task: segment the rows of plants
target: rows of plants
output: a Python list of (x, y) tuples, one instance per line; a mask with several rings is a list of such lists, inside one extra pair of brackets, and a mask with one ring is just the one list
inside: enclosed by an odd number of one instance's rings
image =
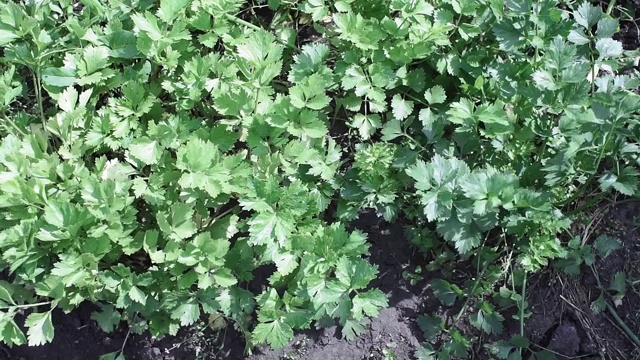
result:
[[(388, 302), (385, 294), (369, 285), (378, 271), (366, 258), (370, 246), (364, 233), (348, 226), (363, 209), (373, 209), (388, 222), (402, 221), (412, 242), (426, 254), (428, 270), (447, 269), (457, 259), (471, 259), (479, 274), (475, 280), (456, 285), (440, 278), (431, 284), (435, 296), (450, 307), (480, 296), (469, 322), (485, 333), (500, 333), (504, 318), (498, 310), (515, 303), (520, 321), (526, 318), (526, 277), (546, 266), (551, 259), (565, 258), (572, 220), (581, 210), (611, 192), (637, 196), (640, 159), (640, 97), (632, 91), (639, 86), (638, 74), (630, 71), (639, 57), (613, 38), (620, 28), (609, 9), (585, 3), (520, 0), (282, 0), (256, 1), (226, 0), (43, 0), (10, 2), (0, 7), (0, 209), (0, 266), (5, 275), (0, 284), (0, 340), (9, 345), (41, 345), (54, 339), (53, 309), (71, 310), (88, 301), (99, 308), (92, 316), (105, 331), (113, 331), (123, 320), (136, 332), (149, 331), (154, 335), (174, 334), (206, 314), (224, 318), (245, 336), (249, 348), (265, 342), (274, 347), (286, 346), (296, 330), (339, 324), (343, 337), (354, 339)], [(473, 341), (456, 329), (462, 317), (446, 320), (425, 314), (419, 322), (429, 342), (416, 353), (421, 359), (465, 357)], [(499, 358), (520, 359), (523, 340), (493, 346)], [(13, 317), (28, 310), (26, 336)]]

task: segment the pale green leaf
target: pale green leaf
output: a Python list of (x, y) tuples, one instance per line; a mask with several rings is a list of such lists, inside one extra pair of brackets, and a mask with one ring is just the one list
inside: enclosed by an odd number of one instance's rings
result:
[(129, 154), (134, 158), (143, 162), (144, 164), (149, 165), (157, 164), (162, 154), (158, 141), (154, 140), (153, 141), (145, 137), (141, 137), (134, 140), (129, 147)]
[(611, 236), (605, 235), (600, 235), (595, 241), (594, 246), (601, 258), (605, 258), (613, 252), (621, 248), (621, 243), (619, 239)]
[(601, 39), (596, 41), (595, 48), (599, 54), (599, 60), (614, 58), (617, 58), (621, 56), (623, 51), (622, 43), (616, 40), (609, 38)]
[(51, 86), (65, 88), (73, 85), (77, 82), (75, 71), (71, 69), (61, 68), (45, 68), (42, 72), (42, 81), (46, 84)]
[(590, 30), (592, 26), (596, 24), (603, 16), (603, 12), (599, 6), (595, 6), (590, 3), (584, 0), (578, 7), (578, 9), (573, 13), (575, 22), (582, 26), (584, 28)]
[(160, 0), (160, 7), (157, 13), (157, 16), (166, 23), (169, 24), (173, 22), (176, 18), (191, 2), (191, 0)]
[(137, 287), (136, 286), (132, 286), (128, 293), (129, 297), (134, 301), (143, 305), (146, 304), (147, 295), (141, 290)]
[(51, 312), (47, 312), (43, 313), (32, 313), (25, 319), (25, 325), (28, 329), (27, 334), (29, 346), (38, 346), (43, 345), (52, 341), (54, 336), (54, 330), (51, 318)]
[(0, 28), (0, 46), (5, 46), (12, 42), (14, 40), (19, 38), (19, 37), (14, 30), (4, 29)]
[(425, 98), (429, 104), (434, 105), (432, 104), (437, 104), (444, 103), (446, 100), (446, 95), (445, 91), (443, 87), (439, 85), (436, 85), (430, 89), (425, 92)]
[(413, 101), (406, 100), (402, 98), (398, 93), (392, 98), (391, 105), (393, 112), (394, 118), (398, 120), (404, 120), (412, 113), (414, 105)]
[(275, 321), (268, 323), (261, 323), (256, 326), (252, 333), (254, 341), (258, 343), (266, 342), (274, 348), (279, 349), (285, 347), (293, 337), (293, 329), (286, 323), (279, 321)]
[(350, 126), (357, 129), (361, 138), (364, 140), (368, 140), (382, 125), (381, 119), (379, 115), (375, 114), (356, 114), (352, 119)]

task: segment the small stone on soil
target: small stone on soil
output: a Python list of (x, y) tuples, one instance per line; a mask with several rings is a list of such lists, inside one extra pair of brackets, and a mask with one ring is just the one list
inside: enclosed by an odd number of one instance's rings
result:
[(570, 321), (564, 321), (554, 332), (552, 337), (548, 345), (549, 349), (565, 356), (570, 357), (574, 357), (579, 353), (581, 340), (576, 327), (574, 323)]

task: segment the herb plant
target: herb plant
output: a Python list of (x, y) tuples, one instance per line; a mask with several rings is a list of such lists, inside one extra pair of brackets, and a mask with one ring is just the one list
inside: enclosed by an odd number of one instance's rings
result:
[[(372, 209), (387, 221), (404, 221), (412, 241), (433, 260), (424, 269), (433, 270), (456, 257), (473, 260), (478, 272), (478, 280), (462, 285), (439, 279), (431, 283), (434, 295), (447, 306), (481, 296), (469, 324), (487, 334), (501, 333), (504, 319), (496, 305), (503, 300), (517, 302), (521, 321), (525, 316), (526, 276), (569, 254), (565, 245), (576, 202), (591, 190), (637, 196), (640, 159), (640, 97), (631, 90), (638, 87), (638, 74), (626, 71), (638, 52), (626, 51), (615, 38), (619, 22), (590, 3), (560, 5), (552, 0), (370, 0), (272, 0), (260, 5), (239, 0), (120, 0), (98, 1), (47, 0), (5, 3), (0, 9), (0, 133), (0, 267), (5, 271), (0, 286), (0, 340), (10, 345), (41, 345), (54, 339), (53, 309), (69, 312), (85, 301), (98, 306), (93, 317), (106, 332), (127, 321), (135, 332), (148, 330), (154, 335), (175, 334), (205, 314), (224, 318), (244, 334), (250, 346), (265, 342), (274, 347), (284, 347), (296, 330), (339, 323), (343, 337), (354, 339), (388, 302), (384, 293), (370, 286), (378, 271), (366, 258), (370, 246), (364, 233), (348, 225), (364, 209)], [(419, 325), (436, 347), (427, 344), (416, 353), (420, 359), (465, 357), (473, 342), (456, 328), (460, 315), (451, 323), (425, 313)], [(526, 346), (514, 340), (495, 355), (514, 360)], [(14, 320), (16, 314), (29, 309), (26, 336)]]

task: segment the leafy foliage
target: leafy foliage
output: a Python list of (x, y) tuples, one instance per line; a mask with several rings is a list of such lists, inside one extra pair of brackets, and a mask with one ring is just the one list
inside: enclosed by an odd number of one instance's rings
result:
[[(354, 339), (388, 302), (384, 294), (370, 285), (378, 270), (365, 259), (370, 248), (365, 234), (347, 226), (364, 209), (373, 209), (386, 220), (406, 219), (413, 242), (433, 256), (431, 270), (458, 256), (474, 260), (482, 272), (472, 287), (439, 279), (430, 284), (435, 296), (448, 307), (465, 298), (491, 294), (506, 279), (495, 261), (508, 252), (519, 275), (538, 270), (554, 258), (588, 262), (591, 249), (577, 255), (578, 244), (564, 241), (572, 220), (570, 209), (589, 189), (637, 196), (640, 152), (640, 96), (629, 90), (639, 86), (637, 74), (626, 71), (635, 56), (614, 39), (619, 24), (599, 8), (586, 3), (558, 8), (555, 1), (430, 1), (420, 0), (268, 1), (273, 18), (248, 15), (252, 3), (236, 0), (213, 2), (199, 0), (118, 2), (49, 0), (6, 4), (0, 10), (0, 108), (2, 123), (0, 150), (0, 268), (11, 274), (12, 282), (0, 282), (0, 339), (8, 344), (42, 344), (53, 339), (52, 309), (71, 310), (86, 301), (100, 306), (93, 317), (104, 330), (114, 330), (123, 320), (159, 336), (192, 324), (205, 314), (224, 314), (253, 342), (285, 347), (295, 330), (338, 323), (345, 338)], [(443, 359), (466, 356), (472, 344), (456, 327), (435, 317), (423, 317), (419, 324), (431, 339), (444, 332), (439, 349), (425, 344), (417, 357)], [(492, 303), (481, 301), (469, 322), (487, 335), (501, 333), (503, 319)], [(39, 307), (27, 317), (26, 337), (13, 319), (20, 310)], [(594, 246), (602, 257), (617, 249), (617, 243), (601, 238)], [(497, 346), (496, 356), (506, 358), (522, 347), (508, 343)], [(311, 25), (313, 38), (291, 32), (291, 23)], [(513, 285), (502, 298), (524, 303)], [(246, 285), (265, 277), (260, 291), (251, 294)], [(612, 281), (612, 289), (623, 293), (621, 277)]]

